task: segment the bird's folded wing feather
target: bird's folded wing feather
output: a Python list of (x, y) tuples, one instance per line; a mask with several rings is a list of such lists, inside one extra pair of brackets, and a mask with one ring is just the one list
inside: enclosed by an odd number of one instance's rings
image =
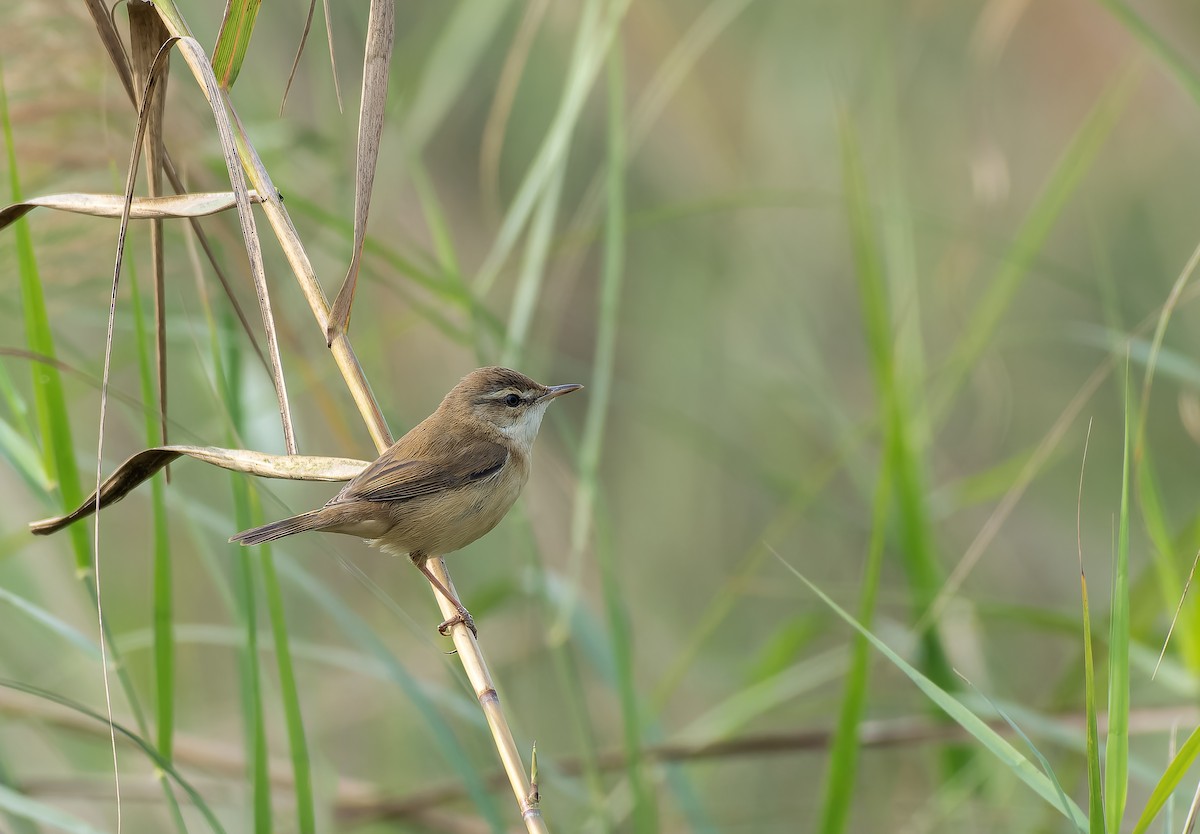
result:
[(438, 492), (457, 488), (488, 477), (498, 472), (507, 460), (508, 450), (502, 445), (486, 441), (481, 441), (462, 446), (435, 463), (419, 459), (398, 460), (382, 458), (373, 463), (350, 482), (330, 503), (353, 501), (401, 501)]

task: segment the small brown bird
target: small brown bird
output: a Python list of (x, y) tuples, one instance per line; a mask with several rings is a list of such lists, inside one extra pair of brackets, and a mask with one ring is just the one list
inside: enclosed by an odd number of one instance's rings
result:
[(516, 371), (500, 367), (484, 367), (469, 373), (448, 393), (436, 411), (394, 443), (321, 508), (239, 533), (229, 540), (250, 546), (306, 531), (327, 531), (357, 536), (388, 554), (406, 554), (459, 613), (438, 626), (442, 635), (460, 621), (476, 631), (470, 613), (429, 570), (427, 560), (459, 550), (492, 530), (511, 508), (529, 477), (531, 449), (548, 405), (555, 398), (583, 387), (577, 383), (547, 387)]

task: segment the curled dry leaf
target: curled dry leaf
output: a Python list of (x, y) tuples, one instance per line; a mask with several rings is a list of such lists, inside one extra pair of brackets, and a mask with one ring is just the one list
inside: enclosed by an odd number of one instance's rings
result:
[[(192, 218), (215, 214), (235, 207), (236, 201), (233, 192), (204, 192), (148, 198), (133, 198), (129, 219)], [(0, 229), (7, 227), (37, 207), (101, 217), (121, 218), (124, 194), (63, 193), (35, 198), (0, 209)], [(254, 204), (263, 202), (256, 192), (250, 191), (250, 199)]]
[(335, 299), (326, 328), (327, 345), (332, 346), (335, 336), (348, 329), (360, 265), (385, 113), (390, 64), (394, 45), (394, 0), (371, 0), (364, 64), (357, 150), (354, 229), (354, 245), (351, 262), (342, 286)]
[[(369, 463), (365, 461), (345, 458), (291, 455), (273, 455), (247, 450), (181, 445), (172, 445), (151, 448), (138, 453), (124, 462), (101, 484), (99, 506), (104, 508), (118, 501), (170, 463), (182, 456), (188, 456), (222, 468), (268, 478), (309, 481), (349, 481)], [(30, 529), (35, 535), (48, 535), (92, 514), (98, 506), (94, 492), (69, 514), (30, 523)]]

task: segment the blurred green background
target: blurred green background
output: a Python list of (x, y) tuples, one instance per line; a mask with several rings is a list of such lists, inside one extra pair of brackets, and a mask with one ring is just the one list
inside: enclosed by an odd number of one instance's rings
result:
[[(797, 732), (832, 730), (844, 705), (853, 634), (780, 560), (856, 612), (874, 532), (883, 546), (873, 630), (935, 679), (941, 652), (943, 683), (987, 714), (973, 687), (1004, 706), (1048, 758), (1065, 792), (1087, 807), (1077, 545), (1087, 567), (1101, 680), (1126, 418), (1147, 420), (1134, 462), (1130, 557), (1133, 723), (1130, 806), (1139, 809), (1169, 757), (1167, 705), (1185, 734), (1195, 724), (1196, 612), (1187, 603), (1157, 679), (1150, 675), (1197, 547), (1198, 315), (1188, 283), (1170, 320), (1149, 400), (1142, 389), (1153, 326), (1197, 243), (1194, 197), (1200, 184), (1200, 6), (1179, 0), (1108, 2), (639, 0), (630, 4), (573, 129), (544, 265), (526, 234), (485, 293), (474, 283), (564, 97), (578, 33), (592, 10), (618, 15), (622, 3), (399, 3), (386, 125), (351, 339), (396, 435), (424, 417), (467, 369), (499, 360), (524, 270), (541, 277), (518, 367), (544, 382), (592, 385), (551, 410), (524, 500), (501, 527), (448, 562), (481, 636), (522, 751), (537, 740), (543, 806), (552, 831), (819, 831), (829, 763), (826, 741), (802, 744)], [(457, 663), (437, 635), (430, 593), (412, 567), (337, 536), (290, 539), (276, 550), (322, 830), (485, 830), (515, 821), (507, 788), (444, 805), (445, 817), (360, 821), (338, 812), (338, 777), (373, 795), (403, 799), (495, 769), (495, 755)], [(176, 756), (230, 831), (251, 830), (242, 616), (234, 597), (245, 552), (224, 543), (237, 530), (229, 474), (185, 460), (167, 488), (176, 625)], [(232, 98), (332, 297), (350, 260), (358, 97), (367, 3), (330, 4), (343, 113), (338, 109), (320, 8), (282, 117), (278, 111), (306, 8), (265, 6)], [(81, 4), (0, 4), (0, 56), (23, 192), (121, 191), (135, 119)], [(895, 666), (871, 654), (863, 718), (910, 729), (914, 740), (860, 753), (845, 831), (1065, 831), (1066, 822), (974, 744), (947, 748), (928, 702)], [(171, 440), (283, 452), (270, 381), (181, 223), (167, 224)], [(29, 217), (84, 485), (91, 481), (116, 222), (40, 211)], [(20, 476), (38, 463), (28, 357), (5, 355), (1, 585), (97, 643), (95, 611), (76, 576), (67, 536), (33, 541), (24, 525), (62, 508), (52, 483)], [(106, 830), (114, 827), (107, 733), (72, 731), (42, 717), (45, 699), (5, 695), (0, 731), (3, 780)], [(259, 220), (301, 452), (371, 458), (374, 450), (284, 259)], [(150, 489), (145, 486), (102, 517), (103, 608), (136, 688), (153, 713)], [(0, 676), (51, 690), (104, 712), (100, 664), (10, 603), (0, 606)], [(104, 471), (146, 445), (129, 274), (149, 286), (148, 236), (135, 224), (117, 314)], [(228, 187), (209, 111), (178, 58), (169, 84), (167, 146), (196, 191)], [(580, 447), (604, 326), (615, 327), (614, 362), (593, 511), (575, 555)], [(611, 133), (625, 139), (617, 307), (603, 310)], [(149, 763), (122, 747), (130, 831), (159, 830), (168, 823)], [(259, 601), (266, 742), (286, 776), (288, 749), (265, 610)], [(0, 232), (0, 262), (11, 290), (0, 299), (0, 349), (26, 348), (13, 230)], [(235, 219), (228, 214), (205, 222), (254, 326), (260, 327)], [(256, 482), (266, 519), (322, 503), (335, 487)], [(738, 750), (664, 767), (647, 749), (773, 738), (784, 751)], [(180, 5), (207, 49), (220, 26), (220, 3)], [(234, 417), (214, 364), (213, 322), (224, 368), (239, 388), (243, 417)], [(297, 830), (289, 789), (276, 785), (274, 830)], [(599, 771), (599, 754), (634, 749), (639, 767)], [(429, 720), (432, 710), (461, 746), (452, 754)], [(229, 758), (222, 770), (191, 759), (209, 748)], [(484, 314), (472, 317), (461, 299), (464, 281)], [(130, 714), (114, 687), (114, 713)]]

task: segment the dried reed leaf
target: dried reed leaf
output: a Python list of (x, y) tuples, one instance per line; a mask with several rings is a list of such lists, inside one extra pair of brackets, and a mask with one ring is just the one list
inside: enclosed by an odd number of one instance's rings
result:
[(267, 478), (307, 481), (349, 481), (369, 463), (365, 461), (345, 458), (291, 455), (273, 455), (247, 450), (185, 445), (173, 445), (149, 448), (136, 454), (121, 464), (100, 486), (98, 502), (95, 491), (69, 514), (30, 523), (31, 532), (38, 535), (51, 534), (118, 501), (170, 463), (184, 455), (226, 469)]
[(394, 42), (394, 0), (371, 0), (364, 60), (356, 165), (356, 179), (353, 253), (347, 274), (334, 302), (326, 329), (327, 345), (331, 345), (335, 336), (348, 328), (361, 260), (386, 104), (390, 65)]
[[(191, 70), (211, 108), (232, 188), (237, 204), (244, 244), (266, 334), (270, 369), (276, 392), (286, 449), (290, 455), (296, 453), (295, 439), (273, 314), (266, 283), (261, 250), (253, 214), (249, 204), (243, 170), (228, 113), (225, 108), (226, 100), (219, 87), (211, 66), (202, 48), (193, 37), (181, 37), (177, 43), (180, 53)], [(168, 17), (165, 22), (172, 23)]]
[(304, 27), (289, 73), (279, 108), (279, 116), (283, 115), (288, 95), (296, 74), (300, 60), (307, 42), (315, 12), (316, 0), (310, 0)]
[[(116, 194), (63, 193), (33, 198), (0, 209), (0, 229), (4, 229), (37, 207), (99, 217), (121, 218), (125, 196)], [(232, 192), (203, 192), (150, 198), (134, 198), (131, 204), (130, 220), (161, 218), (192, 218), (214, 214), (236, 207), (236, 202)], [(252, 190), (249, 195), (251, 203), (259, 203), (262, 199)]]
[[(145, 3), (127, 3), (135, 80), (141, 88), (154, 90), (153, 97), (144, 109), (147, 121), (144, 148), (147, 171), (147, 191), (151, 198), (163, 196), (162, 180), (165, 152), (163, 137), (166, 86), (169, 78), (169, 51), (163, 55), (160, 77), (152, 88), (147, 83), (148, 75), (159, 51), (169, 38), (169, 34), (152, 7)], [(165, 258), (163, 246), (163, 227), (161, 218), (152, 218), (150, 222), (151, 261), (154, 293), (155, 348), (161, 444), (167, 444), (167, 370), (165, 296)]]
[[(279, 110), (279, 116), (283, 114), (289, 92), (310, 33), (316, 5), (316, 0), (310, 0), (309, 8), (303, 32), (291, 67)], [(332, 24), (327, 0), (322, 3), (324, 15), (334, 91), (339, 113), (344, 112), (337, 71), (335, 51), (332, 33)]]
[(102, 0), (84, 0), (85, 5), (94, 22), (99, 37), (115, 68), (130, 101), (136, 105), (136, 96), (132, 70), (119, 33), (114, 24), (109, 12), (109, 5)]
[[(107, 7), (101, 0), (85, 0), (85, 4), (94, 21), (99, 36), (127, 93), (129, 99), (136, 109), (137, 104), (133, 84), (132, 68)], [(253, 348), (266, 368), (268, 362), (241, 306), (233, 292), (230, 284), (199, 221), (191, 216), (189, 222), (241, 323)], [(168, 152), (165, 156), (164, 168), (173, 189), (179, 194), (185, 194), (186, 190)]]

